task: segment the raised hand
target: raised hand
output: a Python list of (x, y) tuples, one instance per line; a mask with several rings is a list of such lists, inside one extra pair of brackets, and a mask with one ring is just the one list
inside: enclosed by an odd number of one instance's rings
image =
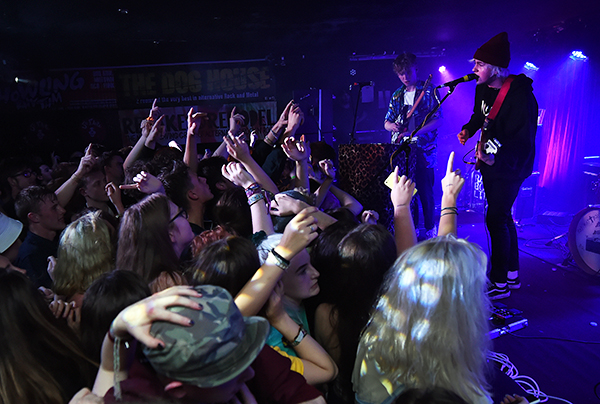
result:
[(415, 192), (415, 183), (404, 175), (398, 178), (398, 167), (396, 166), (392, 180), (393, 187), (390, 196), (394, 208), (409, 206), (413, 196)]
[(280, 116), (278, 122), (276, 123), (282, 126), (287, 126), (288, 122), (289, 113), (292, 108), (294, 104), (294, 100), (290, 100), (289, 102)]
[(379, 213), (373, 210), (366, 210), (362, 212), (361, 217), (361, 221), (362, 223), (371, 224), (377, 224), (378, 219), (379, 221)]
[(248, 144), (244, 141), (242, 136), (233, 136), (229, 135), (224, 137), (223, 139), (226, 144), (227, 152), (233, 157), (237, 160), (241, 162), (246, 162), (251, 157), (249, 149)]
[(310, 205), (300, 200), (288, 195), (283, 193), (280, 193), (275, 195), (273, 200), (271, 202), (270, 211), (271, 215), (278, 216), (287, 216), (294, 215), (298, 213)]
[(123, 214), (125, 210), (122, 201), (121, 188), (116, 186), (112, 181), (105, 186), (105, 191), (110, 200), (113, 204), (117, 210), (119, 214)]
[(162, 182), (158, 178), (151, 174), (144, 171), (142, 171), (133, 178), (134, 184), (126, 184), (118, 186), (121, 190), (128, 189), (136, 189), (145, 194), (151, 194), (155, 192), (159, 192), (164, 193), (164, 188)]
[(160, 340), (151, 336), (150, 331), (151, 326), (154, 321), (166, 321), (185, 326), (191, 325), (191, 320), (188, 318), (167, 310), (168, 307), (175, 306), (182, 306), (197, 310), (203, 309), (198, 303), (186, 297), (199, 297), (202, 295), (189, 286), (175, 286), (155, 294), (132, 305), (120, 312), (113, 322), (111, 328), (114, 337), (121, 338), (128, 338), (130, 335), (150, 348), (155, 348), (160, 345), (164, 347), (164, 343)]
[(156, 145), (156, 141), (160, 136), (164, 135), (165, 127), (162, 123), (164, 118), (164, 114), (154, 122), (145, 142), (146, 147), (151, 148), (149, 149), (154, 149)]
[(319, 161), (319, 166), (322, 171), (325, 175), (333, 180), (335, 180), (336, 174), (336, 169), (331, 159), (325, 159), (327, 160), (323, 160)]
[(255, 182), (255, 180), (250, 173), (247, 172), (241, 163), (231, 162), (222, 167), (222, 172), (223, 176), (235, 184), (242, 187), (246, 188)]
[(447, 168), (445, 177), (441, 180), (442, 186), (443, 196), (445, 197), (449, 196), (454, 198), (455, 202), (461, 190), (464, 185), (465, 181), (461, 174), (459, 169), (453, 170), (454, 156), (455, 156), (454, 152), (451, 152), (448, 159)]
[(318, 228), (315, 217), (313, 215), (319, 210), (315, 207), (309, 207), (304, 209), (289, 222), (285, 229), (281, 240), (279, 244), (276, 248), (280, 255), (287, 259), (294, 257), (299, 252), (310, 244), (318, 235), (317, 230)]
[(310, 154), (310, 150), (302, 137), (300, 141), (296, 141), (294, 137), (290, 136), (285, 139), (282, 145), (282, 149), (289, 158), (295, 161), (300, 161), (307, 160)]
[(294, 104), (290, 110), (288, 115), (288, 119), (287, 132), (291, 131), (295, 132), (298, 128), (304, 121), (304, 114), (298, 105)]
[(241, 130), (241, 128), (245, 123), (245, 119), (243, 115), (241, 114), (236, 114), (236, 107), (234, 107), (231, 112), (229, 120), (229, 130), (234, 136), (238, 134)]
[(204, 112), (198, 112), (194, 113), (194, 109), (193, 107), (189, 109), (187, 121), (188, 123), (188, 134), (192, 134), (197, 135), (203, 119), (208, 115)]
[(94, 166), (98, 163), (98, 157), (93, 157), (91, 145), (90, 143), (85, 150), (85, 155), (81, 159), (77, 169), (74, 174), (75, 177), (80, 179), (89, 173)]

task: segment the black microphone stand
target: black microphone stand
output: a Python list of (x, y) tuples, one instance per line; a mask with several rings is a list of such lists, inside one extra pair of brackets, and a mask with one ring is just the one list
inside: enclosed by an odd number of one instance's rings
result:
[(352, 131), (350, 134), (350, 139), (349, 144), (355, 144), (356, 140), (355, 136), (356, 130), (357, 116), (358, 108), (362, 93), (362, 90), (365, 85), (360, 84), (359, 86), (359, 90), (356, 103), (355, 110), (354, 109), (353, 126)]

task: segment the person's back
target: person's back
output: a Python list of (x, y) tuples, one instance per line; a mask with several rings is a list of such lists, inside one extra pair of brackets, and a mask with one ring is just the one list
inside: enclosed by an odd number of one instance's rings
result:
[(3, 331), (3, 342), (0, 346), (0, 402), (9, 403), (38, 404), (38, 403), (59, 404), (65, 403), (81, 388), (91, 385), (93, 380), (94, 366), (86, 359), (80, 347), (79, 342), (63, 320), (54, 318), (42, 296), (24, 275), (15, 271), (6, 271), (2, 269), (0, 273), (0, 305), (3, 309), (0, 314), (0, 327)]
[(381, 295), (376, 304), (369, 323), (362, 335), (357, 354), (352, 380), (357, 402), (362, 403), (382, 403), (395, 398), (408, 388), (427, 388), (440, 387), (452, 391), (471, 403), (488, 403), (490, 399), (484, 373), (485, 357), (489, 341), (487, 330), (488, 299), (485, 295), (485, 272), (487, 260), (485, 254), (475, 245), (451, 236), (444, 236), (425, 241), (406, 251), (396, 262), (388, 274)]

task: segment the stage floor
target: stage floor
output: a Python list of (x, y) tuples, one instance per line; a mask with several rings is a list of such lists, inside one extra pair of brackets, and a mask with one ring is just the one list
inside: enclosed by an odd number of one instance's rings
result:
[[(600, 396), (600, 276), (590, 275), (569, 262), (564, 262), (567, 256), (566, 237), (550, 242), (555, 237), (568, 231), (568, 223), (557, 222), (545, 225), (524, 221), (518, 228), (522, 288), (512, 292), (510, 297), (499, 301), (508, 307), (521, 310), (528, 323), (527, 328), (493, 339), (493, 350), (507, 355), (520, 374), (533, 378), (545, 394), (565, 399), (572, 403), (584, 404), (600, 402), (594, 391), (595, 385)], [(485, 252), (489, 251), (489, 238), (485, 229), (483, 214), (461, 210), (458, 219), (458, 236), (479, 244)], [(495, 397), (493, 402), (499, 402), (502, 397)], [(550, 399), (550, 403), (562, 401)]]

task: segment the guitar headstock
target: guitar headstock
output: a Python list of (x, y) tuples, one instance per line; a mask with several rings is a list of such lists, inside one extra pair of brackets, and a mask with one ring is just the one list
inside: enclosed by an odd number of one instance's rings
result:
[(429, 74), (429, 75), (423, 86), (423, 88), (424, 90), (431, 85), (432, 75), (433, 74)]

